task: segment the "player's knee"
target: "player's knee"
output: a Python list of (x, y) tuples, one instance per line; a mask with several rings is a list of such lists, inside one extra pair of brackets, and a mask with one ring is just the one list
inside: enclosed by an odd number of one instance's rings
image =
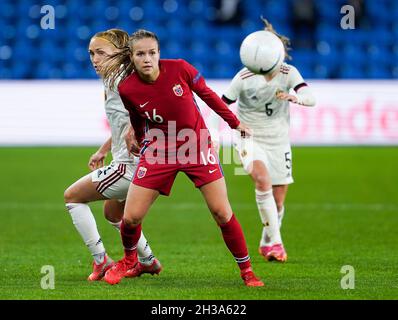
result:
[(140, 218), (125, 216), (127, 217), (123, 217), (123, 222), (128, 225), (132, 227), (133, 227), (141, 223), (142, 221), (142, 219)]
[(108, 200), (104, 202), (104, 215), (105, 219), (112, 223), (115, 223), (120, 222), (123, 216), (123, 207), (120, 207), (112, 205), (109, 202), (108, 204)]
[(257, 175), (254, 177), (256, 188), (257, 190), (262, 191), (268, 191), (272, 186), (270, 181), (267, 176), (263, 175)]
[(67, 203), (87, 203), (86, 199), (83, 198), (85, 197), (82, 197), (78, 189), (71, 187), (70, 187), (64, 191), (64, 202)]
[(211, 212), (213, 217), (218, 224), (224, 224), (228, 222), (232, 214), (232, 211), (227, 209), (227, 208), (221, 206), (219, 207), (215, 207), (210, 209)]
[(254, 170), (251, 175), (256, 185), (256, 187), (258, 190), (265, 191), (271, 188), (271, 181), (269, 176), (266, 171), (265, 173), (263, 170)]
[(112, 223), (116, 223), (120, 221), (121, 219), (118, 217), (116, 217), (111, 213), (105, 211), (104, 214), (105, 219), (110, 222)]
[(67, 203), (74, 203), (76, 199), (75, 200), (73, 189), (69, 187), (70, 188), (67, 188), (64, 192), (64, 202)]

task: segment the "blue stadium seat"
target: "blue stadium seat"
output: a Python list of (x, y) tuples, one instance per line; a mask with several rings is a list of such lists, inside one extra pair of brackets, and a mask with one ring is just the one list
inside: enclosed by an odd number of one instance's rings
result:
[(324, 79), (331, 78), (333, 73), (332, 74), (332, 70), (329, 66), (329, 65), (320, 64), (316, 64), (312, 73), (312, 75), (311, 77), (315, 79)]
[(243, 36), (239, 37), (243, 40), (245, 36), (249, 35), (251, 33), (262, 29), (263, 25), (262, 26), (262, 21), (261, 23), (257, 21), (255, 22), (249, 19), (244, 19), (242, 23), (241, 34)]
[(367, 73), (366, 71), (367, 78), (374, 79), (387, 79), (392, 77), (392, 73), (387, 67), (378, 65), (370, 65), (368, 68)]
[(180, 58), (182, 57), (183, 49), (179, 41), (175, 40), (171, 40), (162, 44), (161, 51), (162, 58), (166, 58), (171, 59)]
[(307, 50), (294, 50), (291, 54), (292, 58), (291, 62), (288, 61), (288, 63), (291, 63), (297, 67), (298, 69), (303, 68), (309, 69), (313, 69), (315, 62), (315, 54), (313, 51)]
[[(214, 22), (216, 1), (212, 0), (131, 0), (98, 1), (94, 0), (47, 0), (45, 4), (52, 5), (56, 10), (56, 30), (41, 30), (40, 25), (40, 8), (45, 3), (33, 0), (1, 0), (0, 5), (0, 46), (9, 46), (13, 54), (5, 61), (0, 61), (3, 71), (0, 72), (1, 78), (49, 78), (93, 78), (96, 74), (92, 72), (87, 52), (88, 41), (96, 32), (115, 27), (123, 28), (130, 33), (141, 27), (156, 32), (161, 40), (162, 57), (184, 58), (206, 70), (206, 76), (220, 78), (233, 76), (241, 66), (238, 53), (241, 41), (250, 33), (262, 29), (263, 25), (259, 17), (262, 15), (272, 23), (278, 32), (292, 38), (294, 64), (308, 77), (321, 78), (396, 78), (398, 61), (398, 0), (364, 0), (365, 8), (365, 18), (369, 23), (369, 29), (358, 23), (356, 30), (342, 30), (339, 24), (341, 17), (340, 8), (348, 2), (344, 0), (324, 1), (314, 1), (319, 17), (317, 27), (312, 31), (316, 42), (316, 50), (299, 50), (293, 46), (296, 42), (291, 16), (291, 6), (294, 0), (253, 0), (241, 1), (240, 5), (243, 9), (239, 13), (243, 23), (223, 25)], [(21, 66), (20, 60), (29, 61), (25, 66)]]
[(319, 20), (322, 21), (330, 22), (332, 23), (340, 20), (341, 15), (340, 14), (340, 9), (344, 4), (338, 1), (314, 1), (314, 4), (319, 15)]
[(12, 60), (20, 63), (21, 61), (25, 61), (29, 63), (31, 61), (36, 58), (39, 54), (37, 48), (34, 47), (33, 42), (30, 41), (18, 40), (14, 43), (13, 49)]
[[(12, 79), (13, 77), (13, 69), (9, 67), (3, 67), (0, 62), (0, 79)], [(19, 76), (18, 78), (20, 78)], [(14, 74), (15, 76), (15, 73)]]
[(28, 64), (22, 63), (15, 61), (14, 61), (12, 65), (12, 77), (10, 78), (14, 79), (29, 78), (29, 73), (31, 72), (29, 67)]
[(305, 65), (298, 65), (294, 63), (292, 64), (297, 67), (300, 73), (304, 79), (310, 79), (314, 78), (314, 69)]
[(63, 63), (62, 69), (64, 76), (67, 79), (72, 79), (79, 78), (79, 75), (80, 77), (78, 66), (73, 63), (69, 62), (64, 64)]
[(273, 0), (264, 1), (258, 0), (253, 0), (246, 7), (245, 13), (249, 19), (256, 22), (260, 20), (261, 15), (272, 23), (276, 23), (276, 20), (286, 20), (288, 16), (289, 12), (289, 2), (285, 0), (279, 0), (281, 1)]
[(372, 21), (377, 21), (378, 25), (381, 23), (385, 22), (390, 21), (391, 18), (393, 18), (390, 11), (390, 5), (391, 1), (385, 1), (381, 0), (379, 1), (366, 1), (366, 3), (364, 7), (366, 13)]
[(363, 68), (361, 68), (354, 66), (351, 64), (342, 64), (339, 69), (338, 76), (342, 78), (357, 79), (362, 79), (366, 78), (366, 74)]
[(230, 69), (228, 65), (228, 64), (220, 62), (221, 63), (216, 63), (211, 65), (210, 69), (211, 71), (212, 77), (224, 79), (230, 79), (235, 75), (233, 70)]

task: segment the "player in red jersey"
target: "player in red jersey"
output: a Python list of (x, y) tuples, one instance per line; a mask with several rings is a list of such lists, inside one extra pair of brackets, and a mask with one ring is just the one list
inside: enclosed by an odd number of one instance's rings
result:
[[(250, 130), (242, 124), (217, 95), (207, 86), (203, 77), (195, 68), (183, 60), (160, 60), (159, 40), (154, 33), (144, 30), (139, 30), (130, 37), (130, 55), (121, 54), (113, 61), (105, 72), (105, 77), (111, 82), (121, 76), (126, 75), (119, 85), (119, 94), (130, 115), (136, 141), (141, 148), (141, 156), (131, 185), (128, 192), (123, 220), (121, 227), (121, 234), (125, 255), (114, 267), (108, 270), (104, 278), (109, 284), (117, 284), (122, 278), (131, 275), (126, 271), (132, 268), (132, 263), (141, 230), (141, 223), (153, 203), (160, 194), (168, 195), (178, 172), (183, 171), (200, 190), (215, 220), (219, 226), (224, 240), (239, 266), (242, 278), (247, 286), (263, 286), (262, 281), (255, 276), (251, 267), (250, 259), (241, 226), (233, 213), (228, 200), (226, 186), (221, 167), (218, 162), (217, 156), (212, 146), (209, 133), (193, 96), (193, 91), (228, 123), (231, 128), (239, 130), (242, 135), (250, 135)], [(156, 273), (155, 269), (145, 271)], [(126, 74), (126, 70), (135, 70)], [(141, 268), (139, 262), (135, 268)]]

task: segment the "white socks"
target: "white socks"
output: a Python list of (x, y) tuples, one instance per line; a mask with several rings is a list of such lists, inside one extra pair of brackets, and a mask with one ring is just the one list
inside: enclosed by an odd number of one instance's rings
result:
[[(66, 206), (70, 214), (75, 227), (81, 236), (84, 242), (92, 254), (96, 264), (102, 264), (106, 254), (105, 249), (98, 231), (95, 219), (90, 208), (87, 204), (79, 203), (67, 203)], [(151, 264), (154, 258), (152, 251), (143, 233), (142, 232), (137, 245), (137, 254), (140, 262), (144, 264)], [(116, 223), (109, 221), (114, 227), (120, 231), (120, 227), (121, 221)]]
[(108, 220), (106, 220), (120, 232), (120, 228), (121, 224), (122, 221), (116, 222), (112, 222)]
[(137, 252), (138, 258), (141, 263), (145, 265), (151, 265), (153, 261), (154, 257), (155, 258), (149, 245), (143, 233), (141, 231), (141, 235), (137, 244)]
[(72, 218), (73, 223), (88, 248), (93, 256), (97, 265), (103, 262), (105, 257), (105, 249), (98, 231), (95, 219), (88, 205), (81, 203), (67, 203), (66, 206)]
[(262, 222), (264, 226), (260, 243), (260, 246), (267, 246), (279, 243), (282, 243), (279, 227), (277, 207), (273, 196), (272, 189), (267, 191), (263, 191), (255, 190), (256, 196), (256, 201), (260, 216)]
[[(143, 264), (147, 264), (149, 265), (153, 262), (154, 256), (150, 247), (143, 233), (141, 231), (141, 235), (137, 244), (137, 253), (139, 261)], [(115, 223), (108, 220), (108, 222), (112, 225), (118, 230), (120, 231), (120, 229), (121, 221)]]
[(282, 222), (284, 215), (285, 210), (284, 205), (279, 212), (278, 210), (278, 216), (279, 228), (281, 228), (282, 224)]

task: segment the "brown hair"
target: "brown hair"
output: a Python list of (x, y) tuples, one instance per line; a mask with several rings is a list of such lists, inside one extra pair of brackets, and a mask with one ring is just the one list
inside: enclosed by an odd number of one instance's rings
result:
[(159, 39), (156, 34), (152, 32), (142, 29), (140, 29), (135, 32), (129, 37), (127, 35), (127, 41), (125, 45), (128, 50), (122, 50), (111, 57), (113, 61), (105, 68), (104, 73), (104, 79), (109, 85), (112, 89), (114, 87), (115, 83), (120, 76), (121, 81), (129, 75), (134, 71), (134, 64), (131, 58), (131, 55), (133, 51), (133, 47), (135, 42), (142, 39), (149, 38), (154, 39), (157, 43), (159, 49), (160, 45)]
[(129, 44), (131, 51), (133, 48), (134, 42), (135, 42), (142, 39), (149, 38), (150, 38), (156, 41), (158, 45), (158, 48), (160, 48), (160, 42), (156, 34), (150, 31), (142, 29), (140, 29), (130, 35)]
[(263, 18), (263, 16), (260, 16), (261, 20), (264, 22), (265, 26), (264, 30), (271, 32), (277, 36), (282, 42), (284, 46), (285, 50), (285, 58), (289, 60), (292, 60), (291, 56), (287, 52), (291, 50), (290, 43), (290, 39), (287, 37), (276, 32), (271, 23), (269, 23), (267, 19)]

